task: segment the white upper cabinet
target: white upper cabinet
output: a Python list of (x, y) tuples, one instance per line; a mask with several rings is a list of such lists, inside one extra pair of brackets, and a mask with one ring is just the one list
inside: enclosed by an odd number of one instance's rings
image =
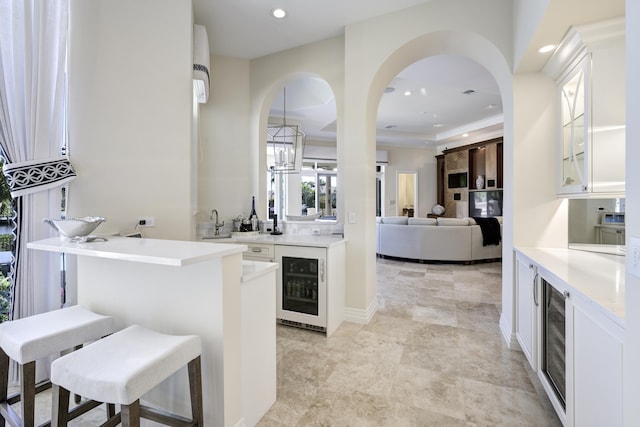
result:
[(559, 107), (557, 193), (564, 197), (600, 197), (607, 196), (624, 197), (625, 187), (625, 48), (624, 17), (583, 26), (571, 27), (556, 51), (542, 70), (557, 82), (557, 100)]

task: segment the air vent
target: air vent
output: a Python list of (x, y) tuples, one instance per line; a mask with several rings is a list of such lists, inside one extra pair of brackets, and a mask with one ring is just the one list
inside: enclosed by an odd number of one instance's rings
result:
[(395, 125), (389, 125), (385, 126), (385, 129), (392, 129), (398, 127)]
[(470, 95), (476, 92), (475, 91), (475, 90), (469, 89), (461, 93), (466, 95)]

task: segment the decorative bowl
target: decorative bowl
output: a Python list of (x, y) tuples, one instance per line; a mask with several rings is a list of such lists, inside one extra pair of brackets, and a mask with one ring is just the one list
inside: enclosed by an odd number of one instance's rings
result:
[(104, 217), (88, 216), (83, 218), (53, 219), (46, 218), (42, 220), (51, 226), (59, 232), (60, 236), (72, 240), (76, 239), (81, 240), (87, 237), (91, 233), (102, 223), (106, 221)]

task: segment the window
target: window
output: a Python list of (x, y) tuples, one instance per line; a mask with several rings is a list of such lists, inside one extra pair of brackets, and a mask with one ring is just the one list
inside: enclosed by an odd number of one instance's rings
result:
[(337, 214), (337, 168), (335, 163), (305, 162), (302, 169), (301, 176), (302, 206), (301, 215), (310, 215), (319, 213), (321, 218), (335, 221)]

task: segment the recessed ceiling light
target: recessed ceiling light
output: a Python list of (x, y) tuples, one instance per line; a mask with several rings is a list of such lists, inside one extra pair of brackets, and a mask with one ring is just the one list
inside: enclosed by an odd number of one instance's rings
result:
[(492, 109), (496, 108), (496, 104), (489, 104), (487, 107), (487, 109)]
[(548, 44), (550, 45), (546, 45), (540, 48), (539, 48), (538, 52), (541, 53), (546, 53), (550, 52), (554, 50), (556, 46), (553, 44)]
[(461, 135), (466, 138), (467, 137), (470, 135), (468, 133), (465, 133)]
[(409, 96), (413, 93), (409, 90), (408, 90), (404, 92), (405, 97), (406, 96)]
[(427, 91), (426, 88), (422, 88), (421, 87), (420, 92), (422, 96), (426, 96), (427, 95)]
[(275, 8), (270, 11), (270, 14), (274, 17), (278, 19), (280, 19), (284, 18), (287, 14), (287, 13), (284, 9), (280, 8)]
[(433, 128), (439, 128), (444, 126), (444, 124), (440, 123), (435, 123), (437, 124), (433, 124)]

